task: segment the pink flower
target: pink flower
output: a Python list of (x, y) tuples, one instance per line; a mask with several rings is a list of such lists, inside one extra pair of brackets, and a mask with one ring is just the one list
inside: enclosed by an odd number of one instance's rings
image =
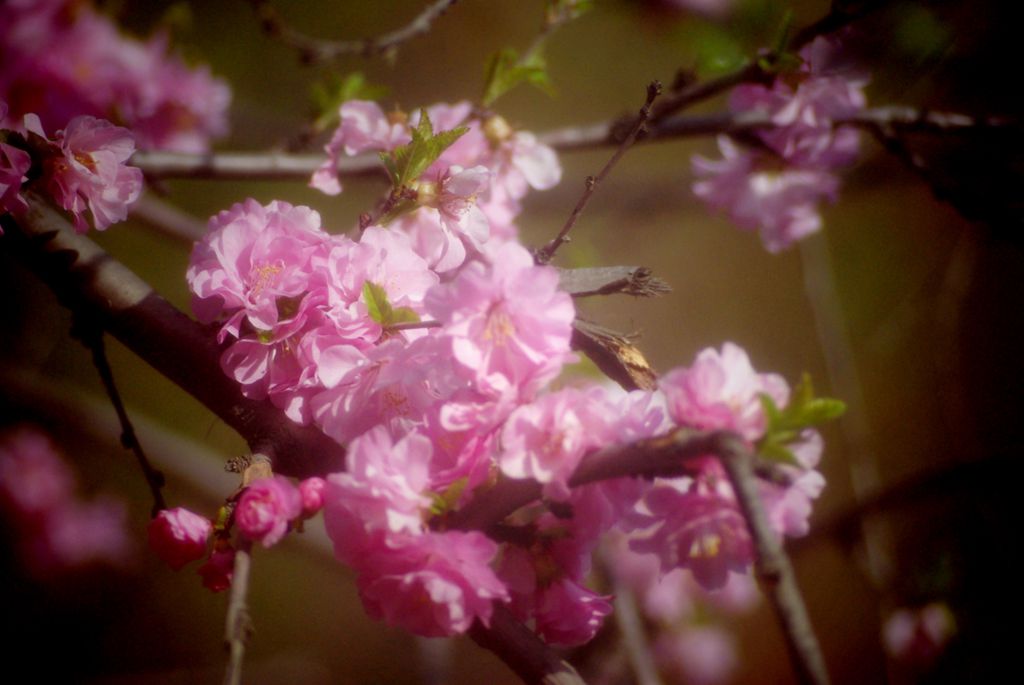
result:
[(497, 545), (481, 533), (450, 531), (419, 536), (404, 536), (372, 551), (356, 563), (360, 593), (368, 614), (391, 625), (402, 627), (418, 635), (430, 637), (448, 636), (466, 632), (476, 619), (488, 626), (495, 600), (507, 602), (508, 592), (489, 565), (497, 553)]
[(109, 498), (89, 502), (71, 500), (47, 512), (42, 520), (42, 529), (31, 540), (32, 561), (39, 571), (60, 571), (98, 563), (117, 566), (126, 565), (134, 549), (133, 541), (127, 530), (127, 513), (123, 503)]
[(613, 611), (608, 597), (599, 595), (568, 578), (562, 578), (541, 590), (536, 601), (535, 615), (537, 632), (548, 644), (567, 647), (579, 645), (591, 640), (600, 628), (605, 617)]
[[(27, 152), (5, 143), (0, 143), (0, 214), (8, 212), (17, 215), (24, 212), (29, 208), (27, 203), (20, 193), (22, 184), (28, 180), (26, 175), (31, 166), (31, 158)], [(3, 108), (0, 108), (0, 119), (4, 118), (2, 114)], [(2, 228), (0, 228), (0, 235), (2, 235)]]
[(269, 548), (278, 542), (288, 530), (289, 522), (299, 517), (302, 512), (302, 500), (298, 490), (288, 479), (282, 476), (257, 480), (249, 485), (240, 498), (235, 510), (235, 521), (241, 533), (251, 539), (260, 541), (264, 547)]
[(323, 478), (317, 477), (311, 477), (300, 482), (298, 487), (302, 503), (302, 517), (307, 518), (312, 517), (322, 509), (324, 504), (324, 491), (326, 487), (326, 482)]
[(826, 170), (783, 166), (759, 153), (739, 149), (728, 137), (720, 136), (717, 141), (724, 159), (717, 161), (695, 156), (692, 160), (694, 173), (703, 179), (693, 184), (693, 192), (715, 208), (725, 210), (736, 224), (747, 230), (759, 229), (764, 247), (771, 252), (779, 252), (796, 241), (821, 229), (822, 221), (817, 207), (822, 199), (834, 200), (839, 184), (837, 177)]
[(324, 149), (329, 157), (314, 174), (309, 185), (329, 195), (338, 195), (342, 189), (337, 173), (337, 167), (341, 154), (351, 156), (370, 150), (387, 151), (406, 143), (411, 139), (407, 127), (401, 122), (391, 120), (375, 102), (362, 100), (352, 100), (342, 104), (339, 110), (340, 120), (339, 126)]
[(512, 413), (504, 425), (501, 435), (502, 451), (498, 459), (503, 473), (513, 478), (532, 478), (545, 485), (545, 495), (562, 500), (569, 496), (568, 480), (586, 451), (597, 444), (603, 424), (599, 422), (604, 417), (589, 410), (587, 395), (579, 390), (568, 388), (560, 391), (543, 395), (532, 403), (521, 406)]
[(351, 442), (348, 453), (348, 472), (328, 475), (328, 486), (324, 493), (326, 530), (334, 543), (336, 553), (343, 562), (356, 564), (369, 540), (374, 539), (385, 533), (420, 533), (423, 527), (423, 512), (429, 509), (430, 499), (425, 493), (429, 485), (429, 468), (432, 450), (429, 440), (417, 433), (411, 433), (395, 442), (384, 427), (376, 427)]
[(151, 520), (148, 526), (149, 547), (174, 570), (179, 570), (190, 562), (202, 558), (206, 551), (207, 540), (212, 532), (212, 525), (210, 520), (181, 507), (160, 511), (156, 517)]
[(535, 266), (529, 253), (517, 243), (508, 243), (495, 248), (488, 265), (478, 262), (466, 265), (451, 283), (441, 285), (430, 290), (425, 301), (427, 311), (444, 324), (443, 333), (450, 338), (454, 357), (474, 378), (479, 389), (486, 393), (499, 395), (514, 386), (524, 396), (553, 377), (569, 357), (569, 341), (575, 312), (571, 297), (558, 290), (558, 275), (552, 268)]
[(691, 367), (673, 369), (659, 381), (659, 387), (665, 395), (669, 414), (680, 425), (703, 429), (733, 430), (752, 442), (763, 436), (766, 426), (766, 422), (760, 398), (761, 393), (769, 395), (780, 408), (788, 403), (789, 389), (784, 379), (775, 374), (760, 374), (754, 370), (745, 351), (733, 343), (726, 342), (720, 352), (710, 348), (702, 350)]
[(75, 498), (76, 480), (74, 474), (56, 451), (50, 440), (42, 433), (34, 429), (20, 428), (8, 433), (0, 434), (0, 504), (6, 504), (17, 516), (32, 517), (58, 507)]
[(635, 552), (658, 554), (663, 574), (676, 567), (688, 568), (703, 588), (712, 589), (723, 588), (729, 577), (729, 571), (744, 573), (753, 561), (753, 545), (745, 521), (734, 500), (729, 484), (713, 478), (692, 483), (687, 479), (660, 481), (645, 494), (642, 503), (643, 514), (635, 516), (636, 521), (646, 523), (647, 530), (639, 531), (629, 544)]
[(44, 164), (47, 187), (56, 203), (73, 215), (76, 231), (83, 233), (89, 230), (83, 215), (87, 205), (92, 215), (95, 228), (101, 230), (126, 218), (128, 206), (137, 200), (142, 190), (142, 171), (124, 164), (135, 151), (134, 139), (128, 130), (90, 116), (80, 116), (71, 120), (63, 131), (59, 131), (56, 138), (60, 153), (46, 160)]
[[(11, 104), (11, 119), (18, 120), (27, 113), (36, 112), (49, 130), (64, 128), (74, 116), (88, 115), (121, 121), (135, 133), (140, 146), (198, 153), (208, 151), (210, 138), (226, 132), (226, 114), (231, 92), (225, 83), (210, 76), (207, 67), (189, 68), (179, 59), (168, 54), (168, 39), (160, 34), (145, 43), (124, 37), (107, 17), (96, 12), (89, 3), (49, 2), (7, 2), (0, 5), (0, 95)], [(21, 125), (4, 121), (0, 115), (0, 125)]]
[(483, 165), (467, 169), (456, 165), (446, 169), (436, 182), (422, 181), (416, 184), (419, 203), (425, 207), (435, 209), (436, 213), (421, 209), (417, 214), (424, 215), (407, 221), (420, 224), (419, 231), (432, 230), (440, 233), (435, 237), (420, 235), (419, 242), (436, 242), (439, 248), (437, 255), (429, 255), (434, 270), (441, 272), (451, 270), (461, 265), (466, 255), (466, 248), (459, 242), (464, 241), (476, 252), (489, 237), (490, 229), (487, 217), (477, 205), (477, 196), (487, 189), (491, 174)]
[(221, 592), (228, 589), (231, 585), (236, 550), (228, 544), (223, 546), (215, 546), (209, 558), (197, 571), (202, 578), (202, 582), (205, 587), (213, 592)]
[[(282, 337), (302, 322), (295, 318), (304, 311), (299, 305), (294, 312), (278, 304), (285, 300), (302, 299), (310, 286), (311, 272), (310, 263), (315, 253), (327, 244), (328, 236), (321, 228), (319, 214), (306, 207), (296, 207), (282, 201), (273, 201), (265, 206), (250, 198), (210, 218), (208, 234), (194, 246), (186, 276), (194, 296), (193, 307), (200, 321), (211, 322), (226, 312), (230, 316), (224, 327), (224, 333), (238, 337), (242, 320), (246, 319), (255, 329)], [(295, 322), (279, 332), (279, 325), (286, 322)]]
[(918, 608), (902, 608), (895, 611), (887, 618), (883, 626), (882, 636), (885, 649), (893, 659), (920, 669), (925, 669), (932, 665), (942, 653), (957, 631), (955, 618), (949, 607), (943, 602), (933, 602)]
[(727, 631), (717, 626), (689, 625), (674, 633), (667, 632), (660, 634), (652, 648), (657, 661), (665, 670), (682, 677), (684, 682), (696, 685), (716, 685), (728, 681), (739, 665), (739, 659), (735, 637)]

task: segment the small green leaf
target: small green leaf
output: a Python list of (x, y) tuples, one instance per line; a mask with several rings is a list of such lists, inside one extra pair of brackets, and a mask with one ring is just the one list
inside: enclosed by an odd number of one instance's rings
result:
[(518, 85), (525, 82), (538, 88), (550, 95), (554, 95), (554, 89), (547, 72), (546, 62), (540, 49), (535, 49), (520, 58), (514, 49), (505, 48), (492, 55), (485, 73), (485, 86), (482, 101), (485, 106), (489, 106), (500, 97)]
[(433, 493), (431, 497), (432, 501), (430, 509), (430, 513), (435, 516), (442, 515), (454, 509), (466, 488), (468, 484), (468, 477), (463, 477), (454, 481), (442, 493)]
[(425, 170), (439, 158), (442, 153), (467, 131), (468, 127), (460, 127), (434, 134), (432, 124), (425, 109), (421, 113), (418, 125), (410, 131), (412, 139), (408, 144), (399, 147), (389, 153), (381, 153), (381, 158), (392, 180), (393, 185), (397, 189), (407, 185), (418, 178)]
[(393, 308), (383, 287), (371, 281), (365, 281), (363, 285), (363, 298), (367, 305), (368, 313), (373, 320), (385, 328), (404, 323), (415, 323), (420, 321), (419, 315), (413, 310), (407, 307)]
[(392, 315), (387, 324), (388, 326), (405, 323), (416, 323), (420, 321), (419, 315), (413, 310), (407, 307), (401, 307), (392, 310)]
[(363, 298), (367, 305), (368, 313), (371, 318), (376, 322), (382, 325), (386, 325), (386, 321), (392, 314), (391, 306), (388, 300), (386, 292), (383, 287), (367, 280), (363, 285)]
[(796, 466), (801, 466), (793, 452), (786, 446), (777, 442), (772, 441), (762, 444), (759, 448), (758, 452), (761, 457), (769, 461)]

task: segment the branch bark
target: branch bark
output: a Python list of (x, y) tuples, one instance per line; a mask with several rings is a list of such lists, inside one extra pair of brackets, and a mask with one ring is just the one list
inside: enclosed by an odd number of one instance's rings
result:
[(344, 449), (316, 428), (298, 426), (268, 402), (251, 400), (243, 396), (237, 383), (223, 374), (219, 361), (221, 351), (211, 333), (157, 294), (149, 285), (86, 237), (77, 234), (60, 214), (33, 197), (28, 215), (16, 222), (9, 216), (3, 217), (4, 243), (50, 287), (64, 306), (77, 313), (91, 318), (137, 355), (206, 406), (247, 440), (252, 451), (270, 454), (276, 472), (301, 478), (343, 469)]

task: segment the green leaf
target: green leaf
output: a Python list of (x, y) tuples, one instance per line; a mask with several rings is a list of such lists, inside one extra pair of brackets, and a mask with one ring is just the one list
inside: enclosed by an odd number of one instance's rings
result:
[(449, 147), (468, 130), (468, 127), (460, 127), (434, 134), (432, 124), (425, 109), (421, 113), (419, 123), (411, 132), (412, 140), (407, 144), (399, 147), (389, 153), (381, 153), (381, 158), (396, 189), (406, 186), (420, 176)]
[(550, 95), (554, 95), (554, 90), (548, 74), (546, 62), (540, 49), (535, 49), (520, 58), (514, 49), (506, 48), (495, 53), (489, 61), (485, 74), (485, 85), (482, 102), (485, 106), (489, 106), (500, 97), (518, 85), (525, 82), (538, 88)]
[(363, 283), (363, 298), (367, 305), (369, 316), (378, 323), (384, 326), (387, 319), (392, 313), (390, 304), (388, 300), (386, 292), (383, 287), (368, 280)]
[(758, 452), (761, 457), (769, 461), (796, 466), (800, 466), (799, 462), (794, 454), (789, 448), (784, 445), (774, 441), (770, 441), (760, 445)]
[(441, 493), (433, 493), (431, 497), (432, 501), (430, 508), (430, 513), (435, 516), (442, 515), (454, 509), (468, 484), (468, 477), (463, 477), (453, 482)]
[(411, 308), (405, 307), (393, 308), (383, 287), (371, 281), (365, 281), (363, 285), (363, 298), (367, 305), (368, 313), (373, 320), (385, 328), (404, 323), (415, 323), (420, 321), (419, 315)]

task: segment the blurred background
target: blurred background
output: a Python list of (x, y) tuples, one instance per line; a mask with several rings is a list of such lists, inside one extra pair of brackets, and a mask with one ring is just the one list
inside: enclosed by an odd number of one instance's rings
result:
[[(671, 284), (673, 293), (651, 301), (611, 297), (579, 303), (584, 316), (616, 330), (639, 334), (638, 344), (658, 372), (691, 363), (698, 350), (733, 340), (747, 349), (757, 370), (781, 372), (792, 383), (808, 370), (821, 394), (840, 397), (850, 405), (845, 417), (825, 428), (825, 492), (815, 507), (809, 537), (788, 544), (835, 683), (985, 681), (1012, 664), (1015, 557), (1021, 539), (1012, 510), (1019, 451), (1024, 444), (1021, 207), (1022, 149), (1018, 136), (919, 136), (908, 141), (928, 167), (931, 184), (865, 136), (861, 160), (845, 174), (839, 201), (823, 210), (826, 230), (781, 255), (768, 255), (755, 234), (740, 231), (693, 196), (690, 157), (716, 154), (713, 138), (667, 141), (634, 147), (598, 191), (556, 262), (561, 266), (644, 265)], [(175, 574), (144, 548), (150, 498), (132, 456), (119, 447), (116, 423), (86, 349), (69, 337), (70, 316), (40, 282), (6, 255), (0, 245), (0, 425), (30, 421), (49, 431), (76, 471), (87, 497), (105, 493), (124, 499), (136, 547), (127, 566), (39, 576), (23, 564), (8, 528), (0, 521), (0, 620), (10, 661), (54, 681), (107, 684), (219, 682), (225, 662), (222, 638), (226, 597), (203, 590), (192, 566)], [(671, 83), (680, 68), (708, 77), (727, 71), (775, 39), (788, 9), (799, 28), (827, 14), (829, 3), (737, 0), (710, 14), (667, 1), (596, 0), (593, 10), (552, 35), (546, 51), (555, 96), (521, 86), (495, 106), (515, 126), (534, 131), (614, 119), (641, 106), (648, 81)], [(256, 628), (244, 669), (248, 683), (517, 683), (498, 660), (466, 639), (420, 642), (365, 617), (348, 571), (332, 560), (319, 519), (271, 551), (256, 550), (250, 602)], [(980, 115), (1020, 115), (1014, 28), (994, 2), (887, 2), (855, 25), (871, 105), (901, 104)], [(102, 2), (127, 30), (143, 37), (162, 26), (188, 61), (205, 62), (232, 86), (231, 131), (218, 150), (262, 150), (286, 144), (316, 115), (310, 92), (332, 69), (301, 65), (294, 51), (264, 36), (249, 6), (243, 1), (186, 2)], [(382, 103), (404, 108), (479, 98), (487, 56), (503, 47), (527, 48), (543, 24), (543, 1), (461, 0), (424, 36), (406, 43), (392, 59), (343, 58), (335, 67), (390, 89)], [(245, 452), (244, 442), (206, 410), (111, 339), (107, 344), (115, 376), (147, 450), (168, 476), (167, 500), (210, 515), (238, 483), (222, 461)], [(163, 200), (201, 220), (247, 197), (311, 205), (332, 232), (348, 231), (384, 189), (379, 180), (353, 179), (336, 199), (308, 189), (303, 182), (166, 181)], [(131, 220), (91, 237), (183, 310), (190, 304), (184, 276), (190, 246)], [(405, 25), (426, 4), (421, 0), (280, 2), (273, 4), (293, 27), (324, 38), (361, 38)], [(611, 150), (562, 153), (563, 184), (528, 196), (518, 222), (527, 245), (550, 240), (568, 216), (588, 175), (600, 171)], [(740, 664), (726, 682), (783, 683), (792, 680), (785, 645), (765, 603), (728, 623), (739, 644)], [(918, 608), (941, 602), (956, 620), (949, 643), (921, 663), (887, 659), (881, 638), (883, 620), (900, 607)], [(611, 620), (595, 645), (573, 657), (585, 675), (616, 642), (616, 625)], [(696, 112), (722, 112), (723, 99), (695, 107)]]

